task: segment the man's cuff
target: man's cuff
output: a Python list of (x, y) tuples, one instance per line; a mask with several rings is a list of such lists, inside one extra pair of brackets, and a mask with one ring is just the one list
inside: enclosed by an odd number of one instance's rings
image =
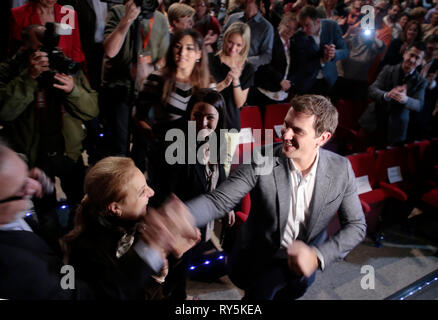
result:
[(319, 261), (319, 266), (322, 271), (325, 269), (325, 265), (323, 255), (321, 253), (316, 247), (312, 246), (312, 247), (314, 250), (316, 254)]
[(386, 92), (383, 97), (385, 101), (389, 101), (387, 102), (392, 101), (390, 100), (392, 99), (387, 97), (388, 92)]
[(149, 265), (154, 272), (157, 273), (160, 271), (164, 264), (163, 258), (162, 257), (159, 251), (150, 247), (142, 240), (138, 240), (134, 245), (133, 248), (135, 251), (144, 262)]

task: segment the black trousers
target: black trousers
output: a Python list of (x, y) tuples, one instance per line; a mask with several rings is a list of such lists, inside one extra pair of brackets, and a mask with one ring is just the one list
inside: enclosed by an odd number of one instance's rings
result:
[[(271, 300), (288, 301), (297, 299), (306, 293), (308, 287), (313, 283), (316, 277), (316, 271), (309, 277), (301, 276), (294, 273), (288, 268), (287, 258), (274, 258), (253, 278), (249, 287), (245, 289), (245, 295), (242, 300), (246, 301), (261, 300)], [(326, 238), (326, 232), (324, 231), (315, 238), (312, 242), (307, 245), (311, 246), (315, 246), (324, 242)]]

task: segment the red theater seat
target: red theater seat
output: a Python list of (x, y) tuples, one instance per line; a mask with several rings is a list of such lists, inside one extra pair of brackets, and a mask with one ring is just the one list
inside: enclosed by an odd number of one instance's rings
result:
[(242, 198), (241, 203), (241, 210), (236, 212), (235, 211), (236, 217), (236, 229), (239, 230), (240, 226), (246, 221), (249, 215), (251, 207), (251, 203), (250, 194), (248, 193)]
[[(415, 186), (410, 179), (408, 164), (408, 156), (407, 149), (402, 147), (394, 147), (394, 148), (377, 151), (376, 166), (376, 179), (380, 187), (384, 189), (386, 193), (393, 198), (403, 201), (408, 200), (408, 196), (415, 190)], [(399, 167), (403, 181), (390, 183), (388, 176), (388, 168), (392, 167)]]
[[(422, 196), (422, 201), (429, 206), (435, 209), (438, 209), (438, 188), (431, 190)], [(435, 211), (436, 213), (436, 210)]]
[(376, 185), (376, 167), (374, 151), (371, 147), (368, 152), (347, 156), (347, 158), (351, 164), (356, 177), (368, 176), (369, 183), (372, 190), (358, 195), (364, 212), (367, 224), (367, 232), (372, 235), (376, 230), (377, 224), (382, 213), (384, 205), (384, 201), (389, 198), (389, 196), (384, 189), (380, 188)]
[(263, 125), (260, 110), (257, 106), (245, 106), (240, 109), (240, 120), (241, 128), (250, 128), (254, 130), (255, 129), (263, 129)]
[(274, 104), (266, 106), (264, 121), (265, 136), (265, 140), (268, 144), (270, 141), (275, 142), (281, 142), (282, 140), (275, 132), (274, 127), (277, 125), (282, 125), (288, 111), (290, 107), (290, 103), (286, 103), (282, 104)]

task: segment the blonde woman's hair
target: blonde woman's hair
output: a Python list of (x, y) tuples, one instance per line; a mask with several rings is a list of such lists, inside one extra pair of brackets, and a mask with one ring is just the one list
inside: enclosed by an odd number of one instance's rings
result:
[(98, 218), (99, 216), (104, 217), (111, 216), (112, 214), (109, 209), (109, 205), (113, 202), (118, 202), (122, 201), (126, 198), (130, 181), (135, 173), (136, 167), (132, 159), (123, 157), (107, 157), (97, 162), (88, 172), (85, 177), (84, 188), (85, 195), (77, 209), (75, 215), (75, 227), (62, 239), (64, 250), (68, 252), (67, 248), (69, 243), (80, 235), (87, 226), (87, 222), (90, 217)]
[(193, 17), (196, 13), (195, 9), (190, 6), (186, 4), (180, 3), (174, 3), (168, 8), (168, 12), (167, 12), (169, 24), (174, 27), (174, 21), (184, 17)]
[(218, 54), (219, 55), (228, 55), (228, 52), (226, 52), (226, 44), (231, 35), (236, 34), (241, 34), (244, 44), (240, 55), (243, 61), (247, 59), (250, 47), (251, 32), (249, 26), (242, 22), (235, 22), (229, 26), (226, 30), (223, 37), (222, 42), (222, 47)]

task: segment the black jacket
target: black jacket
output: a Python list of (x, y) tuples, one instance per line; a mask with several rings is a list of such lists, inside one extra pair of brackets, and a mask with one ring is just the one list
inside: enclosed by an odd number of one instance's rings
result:
[[(261, 88), (274, 92), (280, 91), (281, 89), (280, 83), (284, 78), (286, 70), (287, 65), (286, 54), (284, 48), (283, 43), (277, 30), (275, 30), (274, 35), (273, 48), (272, 55), (272, 59), (270, 63), (266, 65), (260, 66), (256, 72), (255, 77), (255, 86)], [(288, 75), (286, 80), (291, 80), (291, 68), (290, 66)], [(290, 55), (291, 50), (289, 50)]]
[(87, 285), (75, 278), (75, 289), (70, 289), (64, 290), (61, 286), (62, 278), (71, 273), (61, 273), (61, 269), (63, 265), (60, 257), (51, 249), (47, 243), (34, 232), (22, 231), (0, 231), (0, 299), (25, 300), (42, 300), (53, 299), (58, 300), (81, 299), (88, 299), (93, 298), (92, 292)]

